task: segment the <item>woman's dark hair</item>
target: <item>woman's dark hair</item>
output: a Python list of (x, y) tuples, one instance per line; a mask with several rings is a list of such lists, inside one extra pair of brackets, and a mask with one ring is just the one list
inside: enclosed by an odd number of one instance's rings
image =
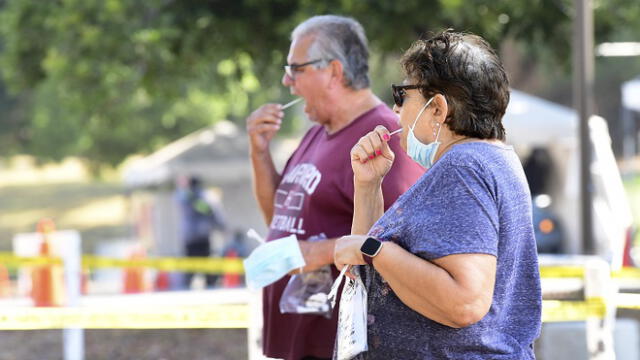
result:
[(495, 52), (487, 42), (477, 35), (460, 33), (447, 30), (429, 39), (415, 41), (403, 56), (401, 63), (408, 80), (414, 84), (419, 85), (422, 95), (427, 98), (439, 93), (446, 97), (449, 108), (446, 123), (455, 134), (484, 139), (505, 139), (505, 132), (502, 121), (509, 99), (509, 86), (508, 79), (500, 60)]

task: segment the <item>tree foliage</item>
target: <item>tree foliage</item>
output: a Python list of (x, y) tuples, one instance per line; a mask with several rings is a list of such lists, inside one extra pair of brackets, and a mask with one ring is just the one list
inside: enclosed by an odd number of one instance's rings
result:
[[(4, 81), (12, 96), (0, 94), (0, 107), (21, 110), (4, 114), (0, 129), (1, 152), (24, 151), (46, 159), (58, 159), (70, 155), (84, 156), (97, 163), (116, 164), (131, 153), (149, 151), (189, 132), (223, 118), (239, 121), (255, 106), (264, 102), (284, 100), (287, 92), (280, 83), (291, 31), (297, 23), (314, 14), (334, 13), (352, 16), (363, 23), (375, 53), (396, 55), (422, 34), (451, 27), (481, 34), (496, 46), (506, 37), (512, 37), (529, 46), (533, 54), (545, 50), (561, 63), (570, 58), (572, 0), (542, 0), (522, 1), (500, 0), (371, 0), (367, 1), (349, 0), (235, 0), (155, 0), (137, 1), (115, 0), (0, 0), (0, 65)], [(597, 4), (598, 36), (605, 39), (627, 22), (640, 18), (635, 0), (616, 0)]]

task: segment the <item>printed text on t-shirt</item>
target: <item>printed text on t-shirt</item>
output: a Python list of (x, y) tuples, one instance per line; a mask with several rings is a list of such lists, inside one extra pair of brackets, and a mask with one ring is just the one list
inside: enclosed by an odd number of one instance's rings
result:
[(311, 195), (313, 193), (320, 182), (322, 175), (318, 170), (315, 165), (307, 163), (302, 163), (295, 166), (291, 171), (287, 172), (282, 180), (282, 184), (298, 184), (305, 190), (307, 194)]

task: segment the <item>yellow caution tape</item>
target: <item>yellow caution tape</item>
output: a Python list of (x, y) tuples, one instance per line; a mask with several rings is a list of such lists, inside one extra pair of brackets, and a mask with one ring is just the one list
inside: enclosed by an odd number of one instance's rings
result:
[(606, 305), (603, 298), (592, 298), (585, 301), (570, 301), (548, 300), (543, 300), (542, 313), (542, 322), (548, 322), (584, 321), (590, 318), (603, 319), (606, 313)]
[(577, 266), (545, 266), (540, 268), (540, 276), (543, 278), (584, 278), (584, 268)]
[[(221, 258), (199, 257), (178, 258), (166, 257), (147, 258), (137, 259), (124, 259), (87, 255), (82, 256), (82, 266), (86, 268), (118, 268), (139, 267), (152, 268), (163, 271), (195, 272), (202, 273), (227, 274), (243, 274), (244, 270), (241, 258)], [(58, 265), (62, 264), (62, 259), (55, 257), (21, 257), (8, 253), (0, 253), (0, 264), (11, 267), (27, 266)]]
[(0, 308), (0, 330), (30, 330), (72, 328), (99, 329), (164, 329), (187, 328), (247, 328), (250, 322), (248, 304), (226, 304), (224, 305), (188, 306), (149, 306), (82, 308), (36, 308), (26, 307)]
[[(0, 308), (0, 330), (27, 330), (68, 328), (73, 327), (91, 329), (163, 329), (186, 328), (247, 328), (250, 322), (249, 315), (249, 304), (225, 304), (223, 305), (171, 306), (143, 306), (86, 308), (82, 307), (70, 308), (54, 308), (22, 307)], [(584, 321), (588, 319), (603, 319), (607, 312), (607, 307), (603, 298), (591, 298), (585, 301), (572, 301), (544, 300), (542, 308), (542, 322)], [(640, 294), (630, 294), (624, 298), (618, 298), (617, 304), (619, 308), (640, 309)]]
[(640, 279), (640, 268), (629, 267), (625, 267), (620, 270), (612, 272), (612, 277), (616, 278), (639, 279)]
[[(579, 266), (545, 266), (540, 268), (540, 274), (542, 278), (580, 278), (584, 277), (584, 268)], [(610, 272), (613, 278), (640, 279), (640, 268), (626, 267), (622, 269)]]
[[(150, 306), (83, 308), (37, 308), (28, 307), (0, 308), (0, 330), (27, 330), (73, 328), (98, 329), (164, 329), (187, 328), (247, 328), (249, 324), (249, 305), (243, 304), (185, 306)], [(602, 319), (606, 313), (606, 306), (602, 298), (595, 298), (587, 301), (565, 301), (547, 300), (543, 301), (542, 314), (542, 322), (584, 321), (590, 318)]]
[(82, 263), (84, 267), (89, 268), (133, 267), (140, 267), (153, 268), (158, 270), (167, 271), (199, 272), (206, 273), (231, 274), (240, 274), (244, 273), (242, 259), (238, 258), (215, 258), (203, 257), (173, 258), (167, 257), (135, 259), (121, 259), (86, 255), (82, 257)]
[[(135, 259), (125, 259), (87, 255), (82, 255), (82, 265), (86, 268), (115, 268), (138, 267), (152, 268), (163, 271), (195, 272), (221, 274), (244, 274), (242, 259), (234, 258), (190, 257), (186, 258), (166, 257), (158, 257)], [(0, 253), (0, 264), (11, 267), (27, 266), (54, 265), (62, 265), (62, 259), (55, 257), (21, 257), (8, 253)], [(543, 278), (584, 278), (584, 268), (580, 266), (542, 266), (539, 275)], [(613, 278), (640, 279), (640, 268), (625, 268), (611, 273)]]
[(0, 264), (4, 265), (8, 267), (32, 266), (51, 265), (61, 265), (63, 261), (59, 258), (51, 257), (24, 257), (16, 256), (10, 253), (0, 253)]

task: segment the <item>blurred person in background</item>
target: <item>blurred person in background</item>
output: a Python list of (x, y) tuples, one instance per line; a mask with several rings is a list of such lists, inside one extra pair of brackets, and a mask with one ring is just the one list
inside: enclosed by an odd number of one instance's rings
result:
[(356, 187), (353, 234), (336, 240), (335, 263), (338, 268), (348, 265), (367, 265), (359, 269), (368, 294), (368, 350), (355, 358), (362, 359), (534, 359), (533, 342), (539, 335), (541, 324), (541, 291), (532, 219), (531, 198), (522, 166), (512, 147), (504, 144), (505, 134), (502, 121), (509, 99), (508, 79), (499, 58), (487, 42), (475, 35), (446, 31), (430, 39), (416, 41), (403, 56), (402, 64), (406, 77), (404, 85), (392, 87), (402, 129), (401, 144), (411, 158), (428, 168), (427, 172), (385, 212), (379, 183), (401, 154), (388, 146), (389, 129), (379, 127), (358, 142), (350, 151)]
[[(268, 241), (296, 234), (306, 263), (305, 272), (313, 271), (332, 263), (335, 238), (350, 233), (353, 213), (353, 174), (350, 163), (349, 152), (352, 144), (380, 124), (392, 130), (398, 127), (397, 116), (371, 92), (368, 71), (368, 46), (363, 27), (354, 19), (328, 15), (313, 17), (298, 25), (291, 35), (292, 41), (282, 81), (283, 85), (289, 87), (292, 94), (304, 98), (304, 113), (315, 124), (304, 136), (281, 173), (276, 170), (269, 149), (270, 142), (278, 132), (284, 115), (280, 104), (266, 104), (254, 111), (247, 119), (247, 128), (250, 139), (250, 155), (253, 168), (254, 192), (269, 229)], [(337, 325), (337, 311), (330, 320), (320, 315), (280, 313), (279, 302), (290, 277), (286, 276), (263, 290), (263, 311), (264, 319), (263, 338), (264, 354), (269, 357), (295, 360), (306, 359), (328, 359), (332, 357)], [(388, 207), (425, 171), (400, 152), (399, 141), (395, 139), (388, 144), (400, 154), (384, 179), (380, 178), (378, 183), (385, 198), (384, 209)], [(304, 241), (311, 238), (323, 239), (315, 241)], [(333, 278), (338, 272), (333, 268)]]
[(523, 166), (532, 196), (535, 196), (541, 194), (549, 194), (549, 188), (550, 180), (553, 174), (553, 161), (548, 149), (541, 147), (534, 147), (529, 155), (523, 163)]
[[(225, 231), (226, 225), (222, 215), (219, 209), (211, 204), (205, 195), (200, 178), (192, 176), (178, 178), (176, 192), (176, 199), (179, 205), (180, 215), (180, 229), (181, 243), (184, 248), (184, 254), (188, 257), (209, 257), (211, 254), (211, 246), (210, 239), (211, 235), (214, 230)], [(214, 287), (217, 281), (218, 275), (210, 274), (206, 274), (205, 277), (207, 287)], [(194, 273), (186, 273), (183, 279), (183, 283), (186, 288), (190, 288)]]

